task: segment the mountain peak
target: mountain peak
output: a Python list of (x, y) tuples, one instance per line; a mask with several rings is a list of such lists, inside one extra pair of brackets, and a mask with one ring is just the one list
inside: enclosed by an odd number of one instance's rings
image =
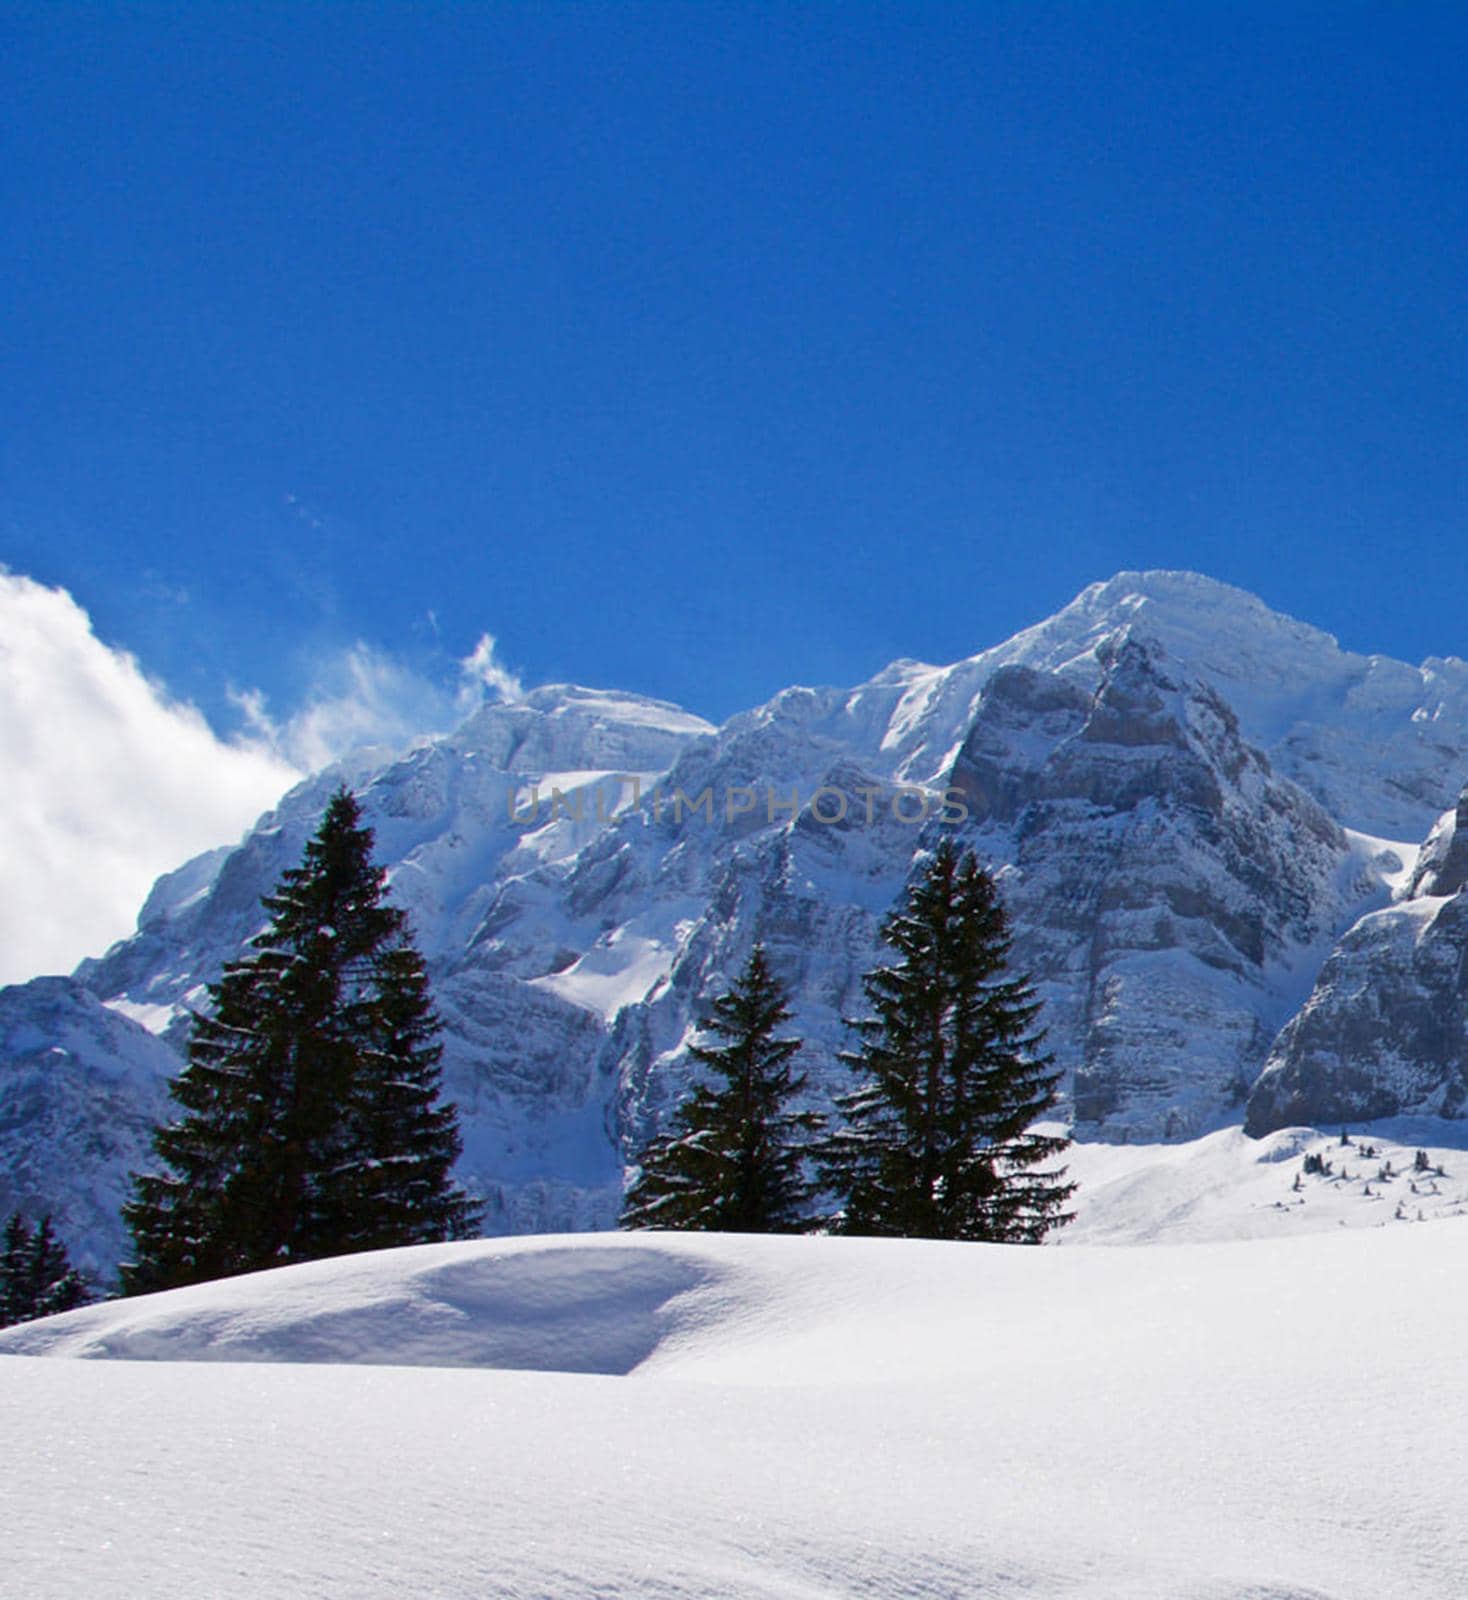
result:
[(1344, 662), (1364, 662), (1364, 658), (1348, 656), (1331, 634), (1277, 611), (1251, 592), (1196, 572), (1159, 569), (1122, 572), (1088, 586), (1051, 617), (1015, 635), (998, 649), (1007, 652), (1017, 649), (1050, 657), (1031, 663), (1057, 669), (1084, 659), (1101, 639), (1130, 623), (1145, 623), (1173, 655), (1203, 673), (1212, 673), (1236, 683), (1254, 683), (1261, 673), (1266, 681), (1289, 681), (1292, 663), (1305, 654), (1319, 669), (1327, 663), (1338, 671)]
[(554, 683), (533, 689), (518, 699), (480, 707), (460, 727), (449, 741), (455, 749), (483, 754), (498, 768), (543, 774), (575, 770), (655, 771), (667, 768), (691, 739), (714, 733), (713, 724), (669, 702), (633, 693)]
[(1468, 726), (1468, 663), (1436, 656), (1417, 668), (1383, 655), (1367, 656), (1344, 650), (1332, 634), (1274, 610), (1257, 596), (1222, 581), (1191, 571), (1129, 570), (1086, 587), (1059, 612), (962, 662), (924, 675), (887, 672), (872, 685), (911, 683), (902, 706), (904, 773), (923, 777), (948, 722), (976, 707), (984, 686), (1001, 666), (1021, 665), (1064, 675), (1095, 691), (1106, 671), (1103, 646), (1126, 629), (1154, 642), (1187, 677), (1205, 683), (1233, 710), (1245, 740), (1267, 752), (1275, 768), (1304, 787), (1340, 822), (1369, 834), (1414, 842), (1453, 803), (1468, 771), (1468, 751), (1451, 730)]

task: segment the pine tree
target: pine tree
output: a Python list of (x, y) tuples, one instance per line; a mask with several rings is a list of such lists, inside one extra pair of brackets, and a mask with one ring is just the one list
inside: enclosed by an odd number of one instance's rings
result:
[(451, 1182), (451, 1170), (461, 1148), (454, 1107), (437, 1103), (440, 1023), (432, 1009), (423, 957), (409, 944), (387, 950), (377, 968), (378, 998), (371, 1045), (364, 1053), (355, 1086), (359, 1163), (349, 1171), (351, 1231), (344, 1244), (352, 1250), (472, 1237), (478, 1225), (479, 1206)]
[(81, 1275), (71, 1267), (65, 1246), (55, 1237), (49, 1214), (43, 1217), (33, 1236), (29, 1264), (29, 1285), (33, 1298), (35, 1316), (48, 1316), (78, 1307), (91, 1298)]
[(86, 1303), (91, 1296), (83, 1277), (70, 1265), (65, 1247), (54, 1234), (49, 1214), (32, 1231), (18, 1210), (9, 1218), (0, 1245), (0, 1327), (70, 1310)]
[(455, 1111), (438, 1100), (439, 1024), (404, 912), (385, 903), (385, 870), (371, 862), (373, 836), (349, 791), (336, 792), (301, 861), (262, 902), (271, 922), (252, 942), (255, 954), (229, 964), (210, 992), (211, 1010), (194, 1016), (188, 1064), (170, 1088), (183, 1115), (155, 1133), (155, 1151), (165, 1171), (134, 1176), (134, 1196), (123, 1212), (134, 1234), (137, 1259), (123, 1268), (124, 1290), (135, 1293), (363, 1249), (463, 1236), (474, 1227), (478, 1209), (448, 1177), (460, 1148)]
[(763, 946), (756, 944), (732, 989), (714, 1000), (702, 1027), (728, 1042), (719, 1045), (695, 1044), (688, 1048), (694, 1060), (724, 1082), (720, 1086), (696, 1085), (676, 1111), (667, 1134), (652, 1141), (640, 1157), (641, 1172), (625, 1198), (622, 1226), (756, 1233), (796, 1232), (808, 1225), (812, 1189), (803, 1172), (808, 1145), (823, 1121), (817, 1114), (787, 1109), (807, 1081), (790, 1064), (803, 1043), (797, 1038), (776, 1036), (791, 1015), (783, 987), (772, 974)]
[(1061, 1171), (1032, 1170), (1066, 1150), (1069, 1140), (1032, 1131), (1033, 1123), (1056, 1105), (1058, 1076), (1040, 1050), (1039, 1005), (1028, 978), (1006, 975), (1012, 940), (994, 881), (970, 852), (963, 855), (945, 838), (918, 880), (883, 923), (882, 936), (900, 958), (867, 974), (863, 988), (875, 1015), (853, 1023), (861, 1045), (841, 1058), (862, 1081), (838, 1103), (847, 1124), (827, 1141), (820, 1155), (823, 1178), (844, 1204), (834, 1226), (851, 1234), (1035, 1243), (1070, 1217), (1062, 1210), (1073, 1189)]
[(26, 1319), (26, 1279), (31, 1233), (18, 1209), (8, 1219), (0, 1245), (0, 1328)]

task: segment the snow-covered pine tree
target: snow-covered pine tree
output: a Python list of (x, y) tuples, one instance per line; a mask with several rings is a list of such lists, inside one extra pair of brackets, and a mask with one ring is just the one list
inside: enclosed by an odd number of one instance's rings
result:
[(333, 796), (299, 866), (289, 869), (263, 905), (272, 920), (253, 942), (254, 955), (229, 964), (210, 992), (211, 1009), (194, 1017), (187, 1066), (170, 1087), (183, 1116), (155, 1133), (155, 1150), (165, 1171), (134, 1176), (134, 1197), (123, 1209), (135, 1240), (135, 1259), (121, 1269), (124, 1291), (136, 1293), (368, 1248), (463, 1236), (472, 1231), (478, 1209), (448, 1176), (459, 1149), (456, 1112), (438, 1104), (438, 1022), (404, 912), (385, 903), (385, 871), (371, 862), (373, 836), (345, 787)]
[(819, 1114), (788, 1109), (806, 1082), (791, 1064), (803, 1041), (777, 1035), (791, 1015), (784, 988), (772, 973), (763, 946), (756, 944), (732, 989), (715, 999), (701, 1026), (727, 1042), (690, 1045), (689, 1055), (723, 1083), (695, 1085), (675, 1113), (667, 1133), (651, 1142), (640, 1156), (641, 1173), (628, 1190), (622, 1216), (622, 1226), (756, 1233), (799, 1232), (809, 1224), (812, 1190), (804, 1169), (809, 1142), (823, 1125)]
[(8, 1220), (0, 1244), (0, 1327), (67, 1311), (86, 1303), (92, 1297), (83, 1278), (70, 1264), (64, 1245), (56, 1237), (48, 1214), (33, 1231), (18, 1210)]
[(841, 1057), (861, 1082), (838, 1103), (846, 1124), (826, 1141), (819, 1156), (823, 1179), (843, 1204), (834, 1225), (845, 1233), (946, 1239), (1035, 1243), (1069, 1218), (1063, 1207), (1074, 1189), (1061, 1170), (1034, 1170), (1068, 1148), (1068, 1139), (1032, 1132), (1032, 1125), (1056, 1104), (1058, 1075), (1040, 1049), (1039, 1004), (1027, 977), (1006, 975), (1012, 939), (995, 883), (974, 857), (944, 838), (901, 904), (888, 915), (881, 934), (900, 959), (866, 976), (864, 992), (876, 1015), (853, 1023), (861, 1046)]

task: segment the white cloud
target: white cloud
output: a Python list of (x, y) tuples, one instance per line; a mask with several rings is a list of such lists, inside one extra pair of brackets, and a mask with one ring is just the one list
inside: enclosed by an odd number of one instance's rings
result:
[(457, 682), (445, 688), (362, 642), (322, 665), (300, 711), (277, 722), (257, 689), (233, 692), (246, 732), (236, 740), (221, 740), (196, 708), (173, 700), (143, 673), (134, 657), (97, 640), (87, 614), (65, 590), (48, 588), (0, 567), (0, 747), (6, 762), (0, 781), (0, 984), (68, 970), (134, 930), (137, 912), (157, 877), (206, 849), (233, 842), (301, 776), (366, 746), (401, 748), (426, 735), (446, 731), (490, 698), (515, 699), (523, 693), (519, 679), (496, 658), (495, 640), (487, 633), (458, 666)]
[(0, 746), (5, 758), (0, 783), (0, 981), (15, 982), (43, 973), (65, 971), (129, 932), (153, 879), (204, 849), (234, 840), (301, 775), (294, 764), (258, 742), (222, 742), (195, 708), (174, 701), (144, 675), (134, 658), (97, 640), (87, 614), (69, 594), (0, 569)]
[(280, 723), (269, 714), (264, 697), (252, 689), (232, 693), (253, 738), (301, 771), (316, 771), (350, 752), (371, 746), (397, 749), (422, 736), (446, 730), (454, 721), (452, 700), (427, 679), (360, 641), (318, 670), (315, 685), (300, 710)]
[(459, 701), (461, 710), (472, 710), (483, 701), (488, 690), (503, 700), (512, 701), (522, 698), (524, 691), (520, 678), (497, 660), (497, 643), (493, 635), (487, 632), (482, 634), (473, 651), (459, 662), (461, 681)]
[(234, 691), (232, 697), (243, 716), (251, 737), (301, 771), (314, 771), (365, 746), (399, 750), (416, 740), (450, 731), (489, 699), (516, 700), (524, 694), (520, 679), (497, 659), (495, 637), (485, 632), (469, 655), (457, 661), (457, 686), (451, 691), (361, 641), (318, 669), (315, 683), (302, 708), (284, 721), (276, 721), (258, 690)]

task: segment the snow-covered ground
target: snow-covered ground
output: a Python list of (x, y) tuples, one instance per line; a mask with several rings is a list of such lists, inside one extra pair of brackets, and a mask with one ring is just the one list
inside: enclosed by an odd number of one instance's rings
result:
[[(1441, 1144), (1448, 1134), (1467, 1140), (1465, 1126), (1433, 1118), (1399, 1118), (1326, 1133), (1306, 1128), (1286, 1128), (1256, 1141), (1234, 1126), (1185, 1143), (1124, 1145), (1084, 1143), (1073, 1145), (1066, 1159), (1070, 1177), (1078, 1181), (1075, 1222), (1053, 1238), (1066, 1245), (1198, 1242), (1280, 1238), (1340, 1229), (1399, 1227), (1468, 1215), (1468, 1149)], [(1306, 1156), (1318, 1158), (1328, 1170), (1308, 1174), (1303, 1168)], [(1418, 1150), (1427, 1156), (1428, 1170), (1417, 1170)]]
[[(207, 1596), (580, 1600), (584, 1597), (1106, 1597), (1110, 1600), (1417, 1600), (1468, 1594), (1468, 1368), (1460, 1353), (1468, 1300), (1468, 1223), (1447, 1216), (1437, 1225), (1342, 1229), (1301, 1237), (1143, 1247), (1032, 1249), (890, 1241), (647, 1234), (482, 1241), (352, 1257), (86, 1310), (0, 1334), (0, 1502), (6, 1510), (0, 1591), (17, 1596), (200, 1600)], [(1199, 1163), (1243, 1164), (1218, 1135)]]

